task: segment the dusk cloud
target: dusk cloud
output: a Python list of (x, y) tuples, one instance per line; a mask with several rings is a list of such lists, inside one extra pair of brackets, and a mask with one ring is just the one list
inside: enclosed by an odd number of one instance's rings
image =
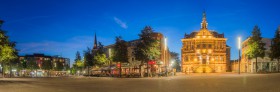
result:
[(115, 22), (121, 27), (125, 29), (129, 28), (128, 27), (125, 22), (124, 22), (118, 18), (116, 17), (114, 17)]

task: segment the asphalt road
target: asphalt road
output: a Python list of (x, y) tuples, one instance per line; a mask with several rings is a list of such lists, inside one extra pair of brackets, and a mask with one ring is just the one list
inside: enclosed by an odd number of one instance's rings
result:
[(280, 92), (280, 73), (276, 73), (272, 74), (240, 74), (242, 75), (234, 74), (194, 74), (188, 75), (180, 74), (177, 76), (172, 77), (150, 78), (113, 78), (103, 77), (99, 78), (93, 77), (95, 78), (76, 77), (66, 78), (10, 78), (0, 79), (0, 92)]

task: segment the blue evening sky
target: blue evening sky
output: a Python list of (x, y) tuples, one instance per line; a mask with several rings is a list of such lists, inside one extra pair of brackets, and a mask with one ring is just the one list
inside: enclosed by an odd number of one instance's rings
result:
[(88, 47), (92, 47), (93, 45), (94, 33), (97, 32), (97, 39), (105, 45), (113, 44), (114, 42), (115, 36), (122, 36), (126, 41), (137, 39), (140, 32), (146, 25), (152, 26), (156, 32), (162, 32), (168, 39), (168, 45), (171, 51), (179, 53), (182, 45), (181, 40), (185, 33), (190, 33), (200, 29), (200, 23), (202, 20), (202, 13), (204, 9), (207, 14), (208, 27), (210, 30), (214, 30), (220, 33), (224, 33), (226, 38), (228, 38), (227, 44), (232, 47), (231, 50), (231, 59), (235, 59), (238, 57), (237, 42), (237, 37), (240, 36), (244, 39), (250, 35), (254, 25), (259, 25), (263, 37), (272, 38), (276, 29), (280, 24), (280, 14), (279, 10), (280, 0), (169, 0), (140, 0), (142, 1), (134, 0), (0, 0), (0, 19), (5, 20), (5, 22), (2, 29), (7, 30), (11, 40), (18, 42), (17, 47), (20, 51), (20, 55), (36, 53), (44, 53), (48, 55), (61, 55), (70, 58), (72, 63), (74, 59), (76, 51), (82, 52)]

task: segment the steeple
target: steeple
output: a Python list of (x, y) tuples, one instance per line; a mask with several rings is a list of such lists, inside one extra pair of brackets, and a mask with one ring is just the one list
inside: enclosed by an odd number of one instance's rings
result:
[(204, 10), (203, 15), (201, 26), (201, 29), (207, 29), (207, 26), (208, 24), (206, 20), (206, 12)]
[(95, 34), (94, 41), (94, 45), (93, 49), (97, 49), (97, 43), (96, 32)]

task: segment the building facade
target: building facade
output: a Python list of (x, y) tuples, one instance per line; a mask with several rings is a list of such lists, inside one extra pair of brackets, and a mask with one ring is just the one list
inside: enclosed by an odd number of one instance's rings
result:
[[(158, 40), (160, 42), (160, 46), (159, 46), (161, 54), (159, 58), (159, 60), (156, 60), (155, 65), (156, 68), (159, 69), (158, 72), (163, 71), (163, 69), (169, 66), (171, 56), (170, 55), (168, 47), (166, 46), (166, 42), (164, 36), (160, 33), (154, 32), (152, 35), (153, 38)], [(127, 42), (128, 46), (128, 62), (130, 63), (123, 63), (122, 68), (129, 68), (126, 70), (136, 70), (133, 72), (139, 72), (138, 70), (142, 67), (140, 67), (142, 63), (141, 62), (141, 61), (136, 60), (134, 48), (135, 50), (136, 46), (140, 41), (139, 39), (136, 40), (129, 41)], [(107, 58), (112, 57), (114, 49), (114, 44), (113, 44), (104, 47)], [(145, 68), (146, 67), (146, 63), (144, 63)]]
[(181, 40), (182, 42), (181, 54), (182, 64), (181, 68), (182, 72), (187, 73), (203, 73), (220, 72), (224, 72), (229, 71), (230, 67), (229, 65), (230, 59), (230, 47), (225, 44), (227, 40), (224, 36), (224, 34), (220, 34), (207, 28), (208, 24), (206, 20), (206, 15), (204, 11), (201, 25), (201, 29), (198, 31), (193, 32), (190, 34), (185, 34), (184, 38)]
[[(258, 72), (277, 72), (279, 66), (277, 60), (271, 60), (269, 57), (271, 43), (271, 39), (267, 38), (262, 38), (262, 42), (265, 43), (265, 54), (264, 58), (258, 57), (257, 60)], [(248, 42), (250, 38), (249, 38), (242, 42), (242, 50), (240, 66), (240, 72), (247, 73), (255, 73), (256, 71), (256, 60), (255, 58), (251, 59), (248, 59), (248, 57), (246, 57), (245, 53), (248, 49)], [(239, 70), (239, 65), (238, 60), (235, 60), (235, 61), (231, 63), (233, 73), (234, 72), (238, 72)]]
[(19, 61), (21, 62), (25, 61), (28, 67), (28, 64), (32, 63), (30, 62), (35, 62), (39, 69), (42, 69), (43, 65), (44, 66), (43, 62), (51, 62), (51, 70), (56, 70), (60, 71), (65, 70), (70, 67), (70, 60), (69, 58), (65, 58), (57, 55), (58, 56), (50, 56), (42, 54), (35, 53), (32, 55), (19, 56)]

